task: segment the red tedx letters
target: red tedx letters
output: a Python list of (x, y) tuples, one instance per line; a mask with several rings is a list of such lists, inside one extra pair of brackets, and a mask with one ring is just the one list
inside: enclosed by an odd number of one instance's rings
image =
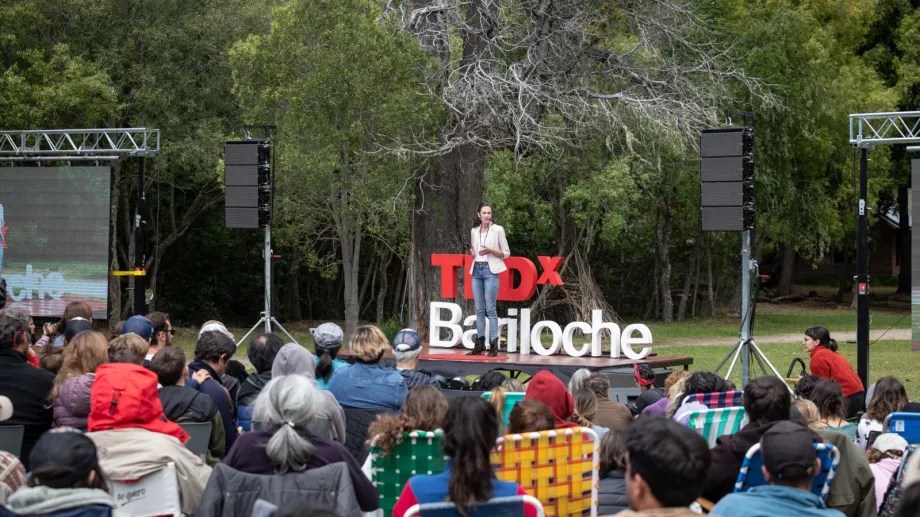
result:
[[(499, 274), (499, 281), (498, 300), (505, 301), (526, 301), (533, 297), (537, 286), (545, 284), (556, 285), (563, 285), (563, 281), (558, 272), (563, 263), (563, 257), (537, 256), (542, 271), (538, 277), (537, 266), (528, 258), (512, 256), (504, 260), (508, 270)], [(432, 266), (439, 268), (441, 273), (441, 297), (446, 299), (455, 298), (457, 294), (457, 270), (462, 268), (464, 279), (464, 297), (472, 300), (471, 280), (469, 271), (473, 256), (464, 254), (432, 254), (431, 259)], [(512, 271), (517, 271), (520, 279), (518, 285), (512, 285)]]

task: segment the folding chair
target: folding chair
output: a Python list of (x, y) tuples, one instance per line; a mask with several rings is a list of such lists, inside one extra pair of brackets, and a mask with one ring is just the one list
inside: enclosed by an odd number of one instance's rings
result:
[(147, 517), (170, 516), (178, 517), (182, 516), (178, 482), (176, 469), (174, 463), (168, 463), (163, 468), (136, 480), (110, 480), (111, 492), (121, 510), (135, 517)]
[[(523, 392), (507, 392), (503, 395), (505, 396), (502, 417), (502, 429), (506, 428), (509, 423), (510, 414), (513, 408), (516, 404), (524, 399), (525, 393)], [(481, 393), (482, 398), (487, 401), (491, 401), (491, 391)]]
[[(478, 504), (475, 510), (467, 513), (465, 517), (524, 517), (526, 507), (533, 507), (538, 517), (543, 517), (545, 513), (540, 501), (529, 495), (494, 498), (486, 502)], [(427, 503), (410, 507), (405, 514), (405, 517), (459, 517), (463, 515), (457, 509), (455, 503)]]
[(185, 445), (192, 453), (206, 460), (212, 427), (212, 422), (185, 422), (177, 424), (184, 429), (190, 438)]
[(0, 427), (0, 451), (8, 452), (17, 457), (21, 456), (21, 451), (24, 434), (24, 425), (5, 425)]
[(688, 414), (688, 420), (687, 425), (701, 434), (707, 441), (710, 448), (716, 447), (716, 439), (720, 436), (737, 432), (741, 428), (745, 413), (744, 407), (739, 406), (722, 408), (690, 411)]
[[(840, 460), (840, 454), (837, 448), (832, 445), (824, 443), (813, 444), (817, 456), (821, 461), (821, 470), (812, 482), (811, 492), (819, 496), (826, 502), (832, 482), (837, 470)], [(752, 445), (746, 454), (739, 472), (733, 492), (741, 492), (753, 487), (767, 484), (762, 472), (763, 460), (760, 451), (760, 443)]]
[(534, 433), (507, 435), (499, 438), (491, 458), (496, 477), (502, 480), (517, 483), (528, 493), (537, 498), (543, 506), (547, 515), (554, 517), (589, 515), (593, 517), (597, 516), (598, 498), (599, 441), (596, 433), (589, 428), (576, 428), (552, 430)]
[(883, 425), (883, 429), (887, 432), (895, 433), (903, 437), (910, 444), (915, 444), (920, 443), (920, 413), (896, 412), (888, 415), (885, 419)]
[(728, 391), (724, 392), (696, 393), (688, 395), (683, 399), (682, 404), (690, 402), (697, 402), (702, 404), (711, 409), (715, 409), (740, 406), (743, 404), (742, 400), (743, 392), (739, 391)]
[(373, 442), (370, 449), (371, 469), (371, 480), (377, 489), (380, 500), (380, 510), (384, 517), (389, 517), (406, 483), (413, 475), (424, 474), (433, 474), (442, 472), (446, 461), (443, 452), (443, 434), (440, 429), (432, 432), (416, 431), (405, 433), (400, 442), (396, 444), (387, 456), (381, 456), (379, 448)]

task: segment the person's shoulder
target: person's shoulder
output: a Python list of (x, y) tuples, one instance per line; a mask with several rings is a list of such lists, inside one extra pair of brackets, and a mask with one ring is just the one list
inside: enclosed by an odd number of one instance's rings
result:
[(498, 232), (504, 233), (505, 230), (504, 229), (501, 225), (493, 223), (491, 227), (492, 227), (493, 231)]

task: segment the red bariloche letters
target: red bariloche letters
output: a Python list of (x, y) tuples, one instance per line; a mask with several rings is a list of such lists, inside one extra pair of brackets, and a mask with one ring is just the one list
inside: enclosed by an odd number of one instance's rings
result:
[[(558, 272), (564, 261), (564, 257), (537, 256), (541, 271), (538, 276), (537, 266), (530, 260), (524, 257), (511, 256), (503, 261), (509, 270), (499, 274), (499, 287), (497, 299), (501, 301), (526, 301), (532, 298), (536, 290), (537, 285), (549, 284), (558, 286), (563, 285), (563, 281)], [(440, 268), (441, 276), (441, 297), (446, 299), (455, 298), (457, 294), (457, 269), (461, 267), (464, 275), (464, 298), (473, 299), (469, 270), (473, 257), (467, 254), (432, 254), (431, 259), (431, 265)], [(512, 285), (512, 271), (517, 271), (520, 276), (520, 283), (516, 286)]]

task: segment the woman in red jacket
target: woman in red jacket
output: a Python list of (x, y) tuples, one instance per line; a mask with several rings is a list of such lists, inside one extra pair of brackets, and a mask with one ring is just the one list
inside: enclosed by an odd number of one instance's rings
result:
[(827, 329), (823, 327), (817, 326), (806, 329), (803, 344), (803, 349), (811, 354), (809, 367), (813, 375), (820, 378), (831, 379), (837, 382), (841, 385), (846, 402), (847, 418), (852, 418), (864, 409), (865, 399), (865, 389), (862, 382), (846, 358), (837, 352), (838, 346), (835, 340), (831, 338)]

